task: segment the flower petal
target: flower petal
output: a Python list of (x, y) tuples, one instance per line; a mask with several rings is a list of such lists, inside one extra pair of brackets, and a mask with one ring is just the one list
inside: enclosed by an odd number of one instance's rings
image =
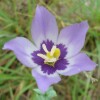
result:
[(35, 49), (36, 51), (36, 47), (27, 39), (23, 37), (18, 37), (16, 38), (11, 40), (4, 44), (3, 50), (4, 49), (12, 50), (16, 56), (19, 61), (23, 64), (28, 67), (32, 67), (32, 68), (36, 66), (36, 65), (32, 60), (32, 55), (30, 54), (32, 54)]
[(41, 6), (37, 6), (36, 11), (35, 18), (33, 20), (31, 30), (32, 36), (35, 43), (39, 48), (40, 44), (41, 43), (43, 42), (43, 40), (48, 39), (54, 41), (52, 42), (56, 42), (58, 34), (58, 29), (56, 21), (54, 16), (45, 8)]
[(70, 26), (66, 27), (65, 28), (61, 30), (58, 41), (58, 43), (62, 43), (66, 45), (67, 49), (68, 52), (67, 57), (71, 57), (77, 54), (78, 52), (79, 54), (79, 52), (82, 48), (84, 44), (86, 35), (86, 33), (89, 27), (87, 21), (82, 21), (84, 22), (74, 24)]
[(76, 74), (81, 72), (82, 71), (89, 71), (94, 70), (95, 66), (96, 68), (96, 63), (93, 62), (87, 55), (83, 53), (80, 53), (75, 56), (69, 59), (68, 58), (69, 64), (69, 65), (64, 71), (60, 71), (57, 73), (59, 73), (66, 76), (68, 75), (68, 76)]
[[(43, 73), (39, 71), (41, 70), (38, 71), (38, 69), (33, 69), (32, 71), (32, 75), (36, 80), (38, 87), (42, 93), (45, 93), (52, 84), (58, 83), (61, 79), (59, 75), (58, 74), (54, 74), (56, 75), (50, 77), (48, 74), (48, 76), (44, 74), (40, 74)], [(39, 68), (39, 67), (38, 66), (38, 68)]]

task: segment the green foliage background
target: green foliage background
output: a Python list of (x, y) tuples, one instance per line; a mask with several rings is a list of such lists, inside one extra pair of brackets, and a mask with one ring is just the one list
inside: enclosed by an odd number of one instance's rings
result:
[(20, 63), (16, 58), (12, 51), (3, 51), (2, 48), (5, 42), (9, 40), (18, 36), (23, 36), (28, 38), (31, 40), (30, 30), (32, 19), (34, 15), (36, 7), (37, 4), (45, 6), (49, 11), (53, 13), (57, 20), (59, 30), (65, 26), (78, 22), (80, 22), (84, 20), (88, 20), (90, 26), (86, 39), (84, 47), (82, 50), (84, 52), (94, 61), (98, 64), (97, 68), (92, 72), (88, 73), (98, 79), (98, 82), (92, 84), (90, 80), (85, 77), (83, 73), (69, 77), (66, 77), (62, 76), (62, 80), (59, 84), (53, 85), (56, 92), (57, 92), (57, 96), (52, 99), (53, 100), (100, 100), (100, 48), (100, 0), (0, 0), (0, 100), (41, 100), (41, 98), (36, 99), (36, 93), (32, 90), (37, 87), (34, 79), (31, 74), (31, 69), (27, 68)]

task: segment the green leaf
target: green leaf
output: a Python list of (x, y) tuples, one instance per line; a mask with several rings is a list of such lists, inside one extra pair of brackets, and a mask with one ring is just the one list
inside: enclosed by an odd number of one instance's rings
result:
[(34, 89), (34, 90), (36, 93), (34, 98), (37, 100), (51, 100), (51, 98), (56, 97), (54, 96), (58, 96), (57, 95), (54, 89), (52, 88), (54, 87), (50, 87), (46, 93), (44, 94), (38, 89)]
[(48, 98), (51, 98), (57, 96), (56, 91), (52, 88), (54, 87), (50, 87), (46, 94), (47, 94)]
[(39, 94), (43, 94), (42, 93), (39, 89), (34, 89), (35, 92)]

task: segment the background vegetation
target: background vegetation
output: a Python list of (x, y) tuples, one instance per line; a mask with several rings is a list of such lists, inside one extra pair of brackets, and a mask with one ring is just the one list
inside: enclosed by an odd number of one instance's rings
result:
[(86, 39), (84, 47), (82, 50), (83, 52), (87, 53), (88, 56), (98, 64), (97, 68), (92, 72), (88, 73), (98, 79), (98, 82), (96, 82), (92, 84), (90, 80), (85, 77), (83, 73), (69, 77), (62, 77), (62, 81), (54, 86), (55, 91), (56, 89), (57, 95), (53, 100), (100, 100), (100, 0), (0, 0), (0, 100), (34, 100), (35, 93), (33, 89), (37, 87), (34, 79), (31, 74), (31, 70), (30, 69), (25, 67), (18, 61), (12, 51), (3, 51), (2, 48), (5, 42), (9, 40), (18, 36), (23, 36), (28, 38), (31, 39), (30, 31), (31, 23), (33, 17), (35, 12), (36, 6), (38, 4), (45, 6), (47, 9), (53, 13), (57, 20), (59, 30), (65, 26), (78, 22), (80, 22), (84, 20), (88, 20), (90, 26)]

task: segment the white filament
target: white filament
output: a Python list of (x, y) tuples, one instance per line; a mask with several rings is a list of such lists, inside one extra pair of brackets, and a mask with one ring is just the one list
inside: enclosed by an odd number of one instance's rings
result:
[(38, 56), (44, 59), (44, 60), (48, 60), (48, 57), (45, 55), (40, 53), (36, 55)]
[(44, 43), (42, 46), (43, 50), (47, 53), (49, 52), (47, 49), (46, 45)]
[(50, 54), (52, 57), (56, 49), (56, 46), (53, 46), (51, 50)]
[(51, 58), (53, 59), (48, 60), (48, 62), (56, 62), (58, 60), (55, 58)]

